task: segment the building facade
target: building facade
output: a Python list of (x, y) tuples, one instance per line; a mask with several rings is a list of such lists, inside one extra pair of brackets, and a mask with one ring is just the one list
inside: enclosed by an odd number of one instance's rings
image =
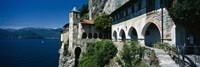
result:
[[(167, 7), (171, 7), (169, 6), (174, 2), (170, 0), (169, 1), (161, 2), (163, 0), (129, 0), (129, 1), (111, 13), (110, 15), (112, 18), (113, 23), (112, 24), (112, 40), (115, 41), (124, 41), (122, 40), (131, 41), (138, 41), (145, 46), (153, 46), (151, 45), (157, 42), (162, 42), (162, 40), (173, 45), (182, 45), (184, 44), (186, 39), (185, 34), (185, 29), (181, 25), (174, 23), (174, 22), (170, 16)], [(163, 9), (161, 8), (163, 5)]]

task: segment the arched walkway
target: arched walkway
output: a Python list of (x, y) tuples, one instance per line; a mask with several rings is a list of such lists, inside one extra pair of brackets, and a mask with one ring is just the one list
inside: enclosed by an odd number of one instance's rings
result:
[(88, 38), (92, 38), (92, 33), (89, 33)]
[(87, 34), (84, 32), (82, 35), (82, 39), (86, 39), (87, 38)]
[(75, 67), (78, 67), (79, 59), (79, 57), (81, 53), (81, 48), (80, 47), (76, 47), (75, 50)]
[(132, 26), (129, 30), (128, 34), (130, 37), (132, 42), (133, 41), (138, 41), (138, 37), (136, 29), (133, 27)]
[(115, 30), (113, 33), (114, 40), (117, 41), (117, 32)]
[(148, 46), (152, 47), (154, 45), (151, 45), (157, 42), (161, 42), (161, 37), (158, 27), (153, 23), (149, 23), (151, 24), (146, 24), (149, 25), (146, 29), (147, 30), (142, 29), (145, 31), (144, 38), (145, 36), (145, 45)]
[(97, 33), (94, 33), (94, 37), (96, 40), (97, 36)]
[(125, 42), (126, 38), (125, 33), (123, 29), (122, 28), (120, 32), (120, 36), (123, 42), (124, 40)]

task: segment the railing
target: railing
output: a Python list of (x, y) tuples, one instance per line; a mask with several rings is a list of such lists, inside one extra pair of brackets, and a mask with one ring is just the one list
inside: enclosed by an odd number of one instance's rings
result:
[[(193, 49), (194, 48), (193, 52), (195, 61), (195, 63), (200, 63), (200, 46), (186, 46), (185, 48), (188, 48)], [(189, 49), (187, 49), (187, 50), (188, 50)]]
[[(197, 64), (200, 64), (200, 50), (198, 50), (200, 47), (200, 46), (184, 46), (186, 47), (183, 46), (182, 49), (178, 48), (166, 47), (168, 48), (165, 47), (164, 49), (167, 53), (168, 51), (168, 53), (175, 61), (177, 63), (181, 66), (187, 66), (196, 67)], [(193, 51), (195, 52), (192, 54), (194, 59), (192, 61), (192, 58), (188, 58), (190, 57), (186, 56), (185, 51), (183, 48), (188, 48), (188, 47), (191, 48), (195, 48)], [(188, 49), (186, 49), (187, 52)]]

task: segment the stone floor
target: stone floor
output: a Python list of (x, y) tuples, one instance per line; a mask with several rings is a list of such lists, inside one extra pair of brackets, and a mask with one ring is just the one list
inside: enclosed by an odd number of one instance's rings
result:
[(153, 48), (149, 48), (153, 50), (154, 50), (157, 57), (158, 57), (159, 63), (161, 67), (179, 67), (178, 64), (175, 63), (175, 61), (173, 61), (169, 55), (162, 50), (161, 49)]
[[(185, 55), (188, 57), (198, 66), (196, 67), (200, 67), (200, 56), (196, 55)], [(195, 59), (196, 56), (196, 61)]]

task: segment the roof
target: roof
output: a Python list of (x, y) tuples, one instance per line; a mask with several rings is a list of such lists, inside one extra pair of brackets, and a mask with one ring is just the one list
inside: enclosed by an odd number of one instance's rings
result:
[(79, 23), (84, 24), (90, 24), (90, 25), (94, 24), (94, 21), (90, 20), (83, 20)]
[(79, 12), (76, 8), (75, 6), (72, 11), (75, 12)]

